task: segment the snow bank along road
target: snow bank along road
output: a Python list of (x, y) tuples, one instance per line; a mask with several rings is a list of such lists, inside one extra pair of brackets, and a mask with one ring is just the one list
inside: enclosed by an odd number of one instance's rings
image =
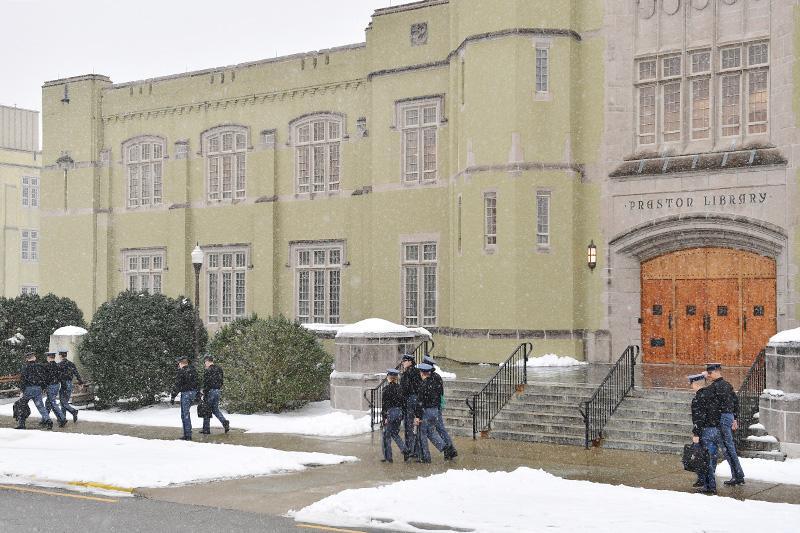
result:
[(0, 429), (0, 476), (34, 483), (38, 481), (79, 482), (91, 482), (129, 488), (146, 487), (161, 487), (169, 485), (228, 478), (255, 476), (301, 471), (311, 466), (336, 464), (358, 461), (355, 457), (320, 453), (290, 452), (266, 448), (221, 444), (209, 444), (180, 441), (149, 440), (116, 435), (104, 436), (6, 429)]
[[(453, 528), (483, 533), (527, 533), (560, 531), (602, 533), (637, 532), (660, 533), (717, 532), (722, 533), (745, 532), (796, 533), (800, 527), (800, 505), (781, 504), (631, 487), (562, 479), (540, 470), (522, 467), (512, 472), (490, 472), (479, 470), (451, 470), (442, 474), (371, 488), (347, 490), (321, 500), (292, 514), (299, 521), (343, 527), (371, 527), (405, 531), (448, 530)], [(424, 502), (421, 506), (416, 503), (422, 494)]]

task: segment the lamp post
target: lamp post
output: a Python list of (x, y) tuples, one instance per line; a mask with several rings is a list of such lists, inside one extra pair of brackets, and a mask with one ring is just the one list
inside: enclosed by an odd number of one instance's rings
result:
[(203, 260), (203, 252), (198, 243), (191, 253), (191, 258), (195, 274), (195, 295), (194, 299), (195, 315), (194, 338), (194, 348), (195, 360), (199, 360), (200, 353), (199, 338), (200, 319), (199, 308), (199, 280), (200, 272)]
[(67, 185), (67, 177), (68, 171), (72, 166), (74, 164), (74, 160), (66, 153), (62, 151), (62, 154), (56, 161), (57, 166), (63, 171), (64, 175), (64, 210), (66, 213), (67, 207), (67, 196), (68, 192)]

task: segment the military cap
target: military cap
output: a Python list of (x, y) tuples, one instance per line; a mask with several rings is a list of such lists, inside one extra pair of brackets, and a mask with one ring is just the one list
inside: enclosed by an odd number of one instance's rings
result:
[(35, 359), (36, 357), (36, 353), (34, 352), (28, 352), (24, 354), (24, 359), (26, 360)]
[(388, 369), (387, 372), (386, 372), (388, 376), (395, 376), (395, 377), (399, 375), (399, 371), (397, 369), (391, 368), (393, 369)]
[(203, 358), (204, 361), (214, 361), (214, 357), (210, 354), (205, 354)]
[(723, 369), (721, 363), (708, 363), (706, 366), (706, 372), (710, 372)]
[(179, 356), (175, 358), (175, 362), (180, 362), (185, 360), (187, 361), (189, 360), (188, 356)]
[(423, 357), (423, 362), (430, 365), (435, 365), (435, 360), (429, 356), (428, 357), (427, 355)]
[(428, 373), (432, 371), (433, 367), (429, 364), (425, 363), (420, 363), (422, 364), (417, 365), (418, 371)]
[(59, 355), (67, 355), (68, 353), (68, 351), (66, 350), (60, 350), (58, 351)]
[(401, 359), (403, 361), (410, 361), (414, 362), (415, 360), (415, 359), (414, 355), (410, 354), (404, 354)]
[(46, 352), (46, 357), (51, 358), (51, 357), (55, 357), (57, 354), (57, 353), (53, 351)]
[(705, 379), (705, 375), (701, 373), (699, 374), (688, 375), (688, 381), (690, 384), (701, 380)]

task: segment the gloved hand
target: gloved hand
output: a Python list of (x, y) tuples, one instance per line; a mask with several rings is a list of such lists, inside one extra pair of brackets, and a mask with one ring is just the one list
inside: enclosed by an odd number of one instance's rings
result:
[(175, 396), (173, 396), (175, 395), (171, 396), (170, 400), (170, 404), (173, 405), (175, 404)]

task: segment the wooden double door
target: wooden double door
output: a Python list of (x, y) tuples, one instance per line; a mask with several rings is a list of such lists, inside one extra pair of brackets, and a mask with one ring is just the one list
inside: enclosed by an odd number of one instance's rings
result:
[(650, 363), (664, 363), (700, 365), (708, 361), (720, 362), (728, 366), (748, 366), (776, 330), (776, 267), (773, 259), (748, 252), (716, 248), (698, 248), (674, 252), (642, 263), (642, 308), (641, 312), (643, 361)]

